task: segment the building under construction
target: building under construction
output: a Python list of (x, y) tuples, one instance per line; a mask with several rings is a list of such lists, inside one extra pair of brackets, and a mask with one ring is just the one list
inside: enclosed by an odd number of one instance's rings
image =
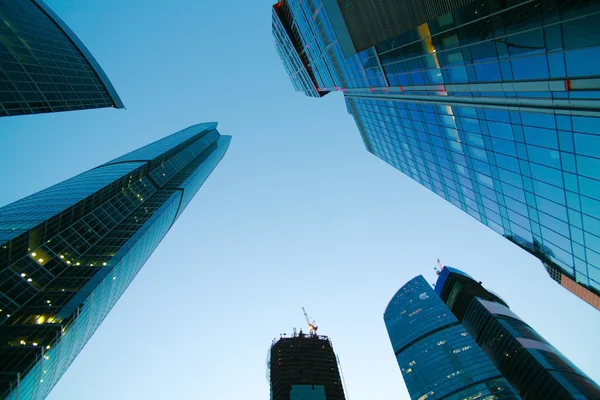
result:
[(274, 340), (270, 350), (270, 378), (271, 400), (345, 400), (344, 392), (337, 361), (331, 342), (327, 336), (318, 335), (312, 331), (308, 334), (301, 332), (295, 333), (290, 337), (282, 336), (279, 340)]

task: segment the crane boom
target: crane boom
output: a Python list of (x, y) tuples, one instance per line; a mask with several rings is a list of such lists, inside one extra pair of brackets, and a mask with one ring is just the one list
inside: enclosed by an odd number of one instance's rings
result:
[(317, 335), (316, 334), (318, 327), (319, 326), (316, 326), (314, 319), (311, 323), (311, 320), (308, 315), (304, 307), (302, 307), (302, 310), (304, 314), (306, 321), (309, 327), (309, 332), (311, 336)]

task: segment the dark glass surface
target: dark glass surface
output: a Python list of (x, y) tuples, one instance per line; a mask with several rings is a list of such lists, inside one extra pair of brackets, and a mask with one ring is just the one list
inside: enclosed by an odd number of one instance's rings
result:
[(346, 400), (336, 357), (331, 342), (326, 336), (308, 335), (301, 333), (292, 337), (283, 337), (274, 342), (270, 350), (269, 367), (269, 373), (271, 400), (301, 400), (307, 395), (314, 396), (306, 398), (334, 400)]
[(600, 398), (600, 387), (589, 378), (537, 332), (511, 311), (505, 302), (462, 271), (448, 267), (444, 267), (436, 284), (435, 290), (451, 311), (462, 322), (460, 326), (468, 332), (504, 376), (523, 398), (532, 400), (591, 399)]
[(103, 107), (123, 107), (114, 89), (91, 55), (68, 28), (53, 14), (47, 14), (48, 7), (40, 0), (0, 0), (0, 44), (0, 117), (5, 116), (74, 110)]
[(195, 125), (119, 158), (0, 209), (0, 343), (0, 397), (36, 399), (45, 398), (119, 298), (177, 218), (224, 155), (231, 138), (219, 134), (214, 123)]

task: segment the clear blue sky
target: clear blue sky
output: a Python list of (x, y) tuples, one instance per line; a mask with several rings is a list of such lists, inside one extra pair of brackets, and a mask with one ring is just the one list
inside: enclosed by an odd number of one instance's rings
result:
[(106, 109), (0, 119), (0, 205), (5, 205), (194, 123), (218, 120), (220, 133), (234, 136), (229, 152), (51, 394), (50, 400), (166, 399), (269, 399), (265, 359), (273, 337), (305, 325), (301, 307), (305, 306), (324, 334), (330, 336), (341, 361), (350, 400), (409, 399), (381, 317), (395, 290), (420, 273), (433, 283), (435, 258), (462, 269), (502, 296), (512, 309), (595, 380), (600, 381), (598, 365), (600, 314), (551, 280), (539, 261), (367, 152), (338, 92), (317, 100), (294, 92), (276, 53), (270, 31), (270, 0), (241, 1), (47, 0), (48, 4), (64, 19), (97, 58), (124, 101), (127, 110)]

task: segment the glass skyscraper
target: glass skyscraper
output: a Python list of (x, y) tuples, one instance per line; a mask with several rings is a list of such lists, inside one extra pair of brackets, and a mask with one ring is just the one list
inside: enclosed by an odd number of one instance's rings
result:
[(484, 288), (481, 283), (459, 270), (446, 266), (441, 271), (435, 286), (435, 291), (470, 335), (476, 339), (477, 343), (524, 399), (555, 400), (578, 399), (600, 399), (600, 387), (548, 342), (536, 331), (513, 312), (504, 300), (494, 293)]
[(42, 0), (0, 0), (0, 117), (6, 116), (107, 107), (124, 108), (123, 104), (105, 73), (85, 46), (69, 28)]
[(329, 338), (315, 333), (305, 334), (301, 331), (290, 337), (282, 337), (278, 340), (274, 340), (270, 349), (268, 360), (270, 388), (270, 400), (345, 400), (344, 390), (336, 356)]
[(45, 398), (92, 335), (224, 155), (230, 143), (230, 137), (218, 134), (216, 123), (205, 123), (192, 126), (0, 209), (0, 398), (15, 399), (40, 399)]
[(489, 0), (477, 1), (461, 0), (383, 1), (376, 4), (365, 0), (283, 0), (273, 6), (273, 31), (276, 49), (295, 88), (317, 98), (333, 91), (342, 91), (348, 111), (354, 118), (367, 150), (540, 259), (552, 278), (596, 308), (600, 309), (600, 76), (600, 2), (585, 0)]
[(385, 310), (384, 319), (391, 342), (406, 385), (412, 400), (439, 399), (449, 400), (472, 399), (488, 400), (495, 399), (522, 399), (516, 392), (434, 291), (421, 275), (410, 281), (397, 292)]

